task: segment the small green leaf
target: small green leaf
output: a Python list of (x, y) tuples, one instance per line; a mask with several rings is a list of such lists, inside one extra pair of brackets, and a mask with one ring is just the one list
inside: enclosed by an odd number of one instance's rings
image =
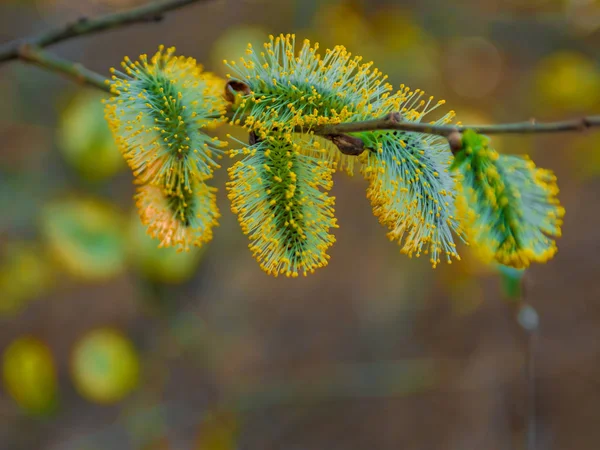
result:
[(522, 280), (526, 270), (520, 269), (516, 269), (512, 267), (503, 265), (497, 265), (501, 279), (504, 292), (508, 299), (517, 300), (521, 297), (522, 289)]

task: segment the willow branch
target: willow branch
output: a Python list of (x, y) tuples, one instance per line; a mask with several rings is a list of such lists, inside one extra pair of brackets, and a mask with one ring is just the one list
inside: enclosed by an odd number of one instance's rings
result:
[(438, 125), (403, 121), (400, 113), (395, 112), (381, 118), (356, 122), (324, 125), (314, 129), (315, 134), (324, 135), (333, 135), (357, 132), (384, 130), (396, 130), (438, 135), (448, 137), (455, 133), (470, 129), (483, 134), (512, 134), (545, 133), (566, 132), (573, 131), (578, 132), (594, 127), (600, 127), (600, 116), (589, 116), (581, 118), (554, 122), (538, 122), (534, 121), (489, 125)]
[(104, 15), (93, 19), (83, 18), (58, 28), (52, 29), (37, 35), (11, 41), (0, 46), (0, 62), (19, 58), (19, 50), (25, 43), (39, 47), (45, 47), (68, 39), (134, 24), (161, 21), (165, 13), (202, 0), (163, 0), (161, 1), (153, 1), (140, 7), (121, 12)]
[(313, 129), (315, 134), (331, 138), (333, 136), (348, 136), (347, 133), (384, 130), (398, 130), (408, 132), (414, 132), (437, 135), (447, 138), (452, 152), (458, 151), (462, 148), (461, 137), (461, 132), (470, 129), (483, 134), (522, 134), (568, 132), (581, 132), (593, 127), (600, 127), (600, 116), (587, 116), (582, 118), (553, 122), (539, 122), (534, 121), (489, 125), (440, 125), (403, 121), (401, 113), (393, 112), (381, 118), (356, 122), (325, 125)]
[(19, 58), (24, 61), (41, 67), (47, 70), (59, 73), (71, 79), (80, 84), (86, 84), (104, 91), (110, 94), (110, 88), (105, 77), (84, 67), (83, 65), (60, 58), (40, 48), (26, 44), (20, 47), (18, 51)]
[[(28, 38), (14, 40), (0, 46), (0, 62), (19, 58), (49, 70), (61, 73), (81, 83), (90, 85), (109, 93), (103, 77), (85, 68), (79, 64), (60, 59), (42, 50), (42, 48), (72, 38), (128, 25), (161, 20), (165, 13), (202, 0), (162, 0), (149, 3), (140, 7), (91, 19), (85, 18)], [(353, 155), (362, 153), (364, 146), (361, 140), (347, 133), (382, 130), (397, 130), (438, 135), (447, 138), (453, 151), (460, 148), (461, 132), (469, 128), (483, 134), (534, 133), (547, 133), (571, 131), (582, 131), (592, 127), (600, 127), (600, 116), (592, 116), (556, 122), (538, 123), (534, 121), (493, 125), (438, 125), (403, 121), (401, 113), (393, 112), (381, 118), (357, 122), (326, 125), (313, 129), (314, 133), (325, 137), (334, 142), (343, 153)]]
[[(452, 149), (456, 150), (460, 148), (461, 132), (468, 129), (485, 134), (512, 134), (571, 132), (579, 132), (596, 127), (600, 127), (600, 116), (598, 115), (553, 122), (539, 122), (534, 121), (489, 125), (440, 125), (403, 121), (401, 113), (395, 112), (380, 118), (369, 120), (319, 126), (312, 129), (312, 133), (319, 135), (332, 141), (342, 153), (349, 155), (360, 155), (365, 149), (362, 139), (348, 134), (369, 131), (398, 130), (403, 131), (437, 135), (447, 138)], [(24, 61), (37, 65), (42, 68), (62, 74), (81, 84), (86, 84), (109, 93), (111, 92), (105, 77), (84, 67), (83, 65), (59, 58), (37, 46), (29, 44), (24, 44), (17, 48), (17, 57)], [(232, 111), (228, 117), (234, 117)], [(306, 130), (298, 129), (300, 133)]]

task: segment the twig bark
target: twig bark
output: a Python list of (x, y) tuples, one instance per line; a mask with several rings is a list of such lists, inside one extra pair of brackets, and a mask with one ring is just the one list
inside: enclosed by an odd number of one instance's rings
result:
[(199, 1), (208, 1), (206, 0), (163, 0), (161, 1), (153, 1), (140, 7), (121, 12), (104, 15), (96, 18), (90, 19), (84, 17), (76, 21), (31, 37), (11, 41), (0, 46), (0, 62), (19, 58), (19, 50), (25, 43), (39, 47), (44, 47), (76, 37), (134, 24), (160, 21), (165, 13)]
[(315, 134), (324, 135), (332, 135), (358, 132), (382, 130), (393, 130), (408, 131), (439, 135), (448, 138), (452, 133), (461, 132), (467, 129), (472, 129), (481, 134), (522, 134), (533, 133), (578, 132), (594, 127), (600, 127), (600, 115), (588, 116), (582, 118), (553, 122), (538, 122), (534, 121), (489, 125), (436, 125), (403, 121), (400, 113), (395, 112), (381, 118), (363, 121), (322, 126), (315, 129)]
[(526, 274), (522, 279), (521, 298), (517, 319), (524, 332), (524, 350), (526, 361), (525, 370), (527, 397), (526, 402), (527, 406), (526, 433), (526, 450), (535, 450), (537, 438), (537, 416), (536, 399), (537, 395), (536, 378), (535, 351), (536, 344), (539, 327), (539, 317), (537, 311), (528, 302), (529, 280)]
[(86, 68), (82, 64), (72, 62), (55, 56), (41, 48), (25, 44), (19, 48), (18, 53), (19, 58), (24, 61), (61, 74), (81, 84), (86, 84), (104, 91), (110, 94), (110, 88), (107, 83), (107, 79), (101, 75)]
[(515, 301), (511, 302), (511, 307), (512, 315), (518, 324), (520, 331), (519, 339), (525, 361), (523, 369), (523, 374), (525, 379), (524, 418), (525, 421), (523, 425), (525, 432), (522, 448), (526, 450), (535, 450), (537, 439), (537, 382), (535, 358), (536, 352), (536, 345), (540, 324), (539, 316), (536, 310), (529, 302), (529, 296), (530, 280), (527, 273), (522, 277), (519, 297)]

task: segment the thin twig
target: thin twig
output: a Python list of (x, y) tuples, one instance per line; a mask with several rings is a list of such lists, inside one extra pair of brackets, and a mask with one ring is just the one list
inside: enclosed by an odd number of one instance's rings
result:
[(171, 11), (201, 0), (163, 0), (161, 1), (153, 1), (140, 7), (121, 12), (104, 15), (93, 19), (82, 18), (77, 21), (69, 23), (61, 27), (49, 30), (35, 36), (11, 41), (0, 46), (0, 62), (19, 58), (19, 49), (25, 44), (30, 44), (39, 47), (44, 47), (76, 37), (138, 23), (155, 22), (162, 19), (164, 13)]
[(520, 298), (516, 305), (517, 307), (517, 320), (524, 334), (523, 339), (523, 348), (525, 359), (525, 365), (524, 372), (526, 380), (526, 443), (525, 448), (528, 450), (535, 450), (537, 437), (537, 417), (536, 398), (537, 394), (535, 360), (535, 346), (537, 339), (537, 335), (539, 328), (539, 317), (537, 311), (528, 302), (529, 280), (526, 273), (522, 278), (521, 285)]
[(548, 133), (574, 131), (582, 131), (594, 127), (600, 127), (600, 115), (554, 122), (538, 122), (534, 121), (489, 125), (437, 125), (403, 121), (401, 114), (396, 112), (387, 115), (381, 118), (356, 122), (326, 125), (314, 129), (315, 134), (324, 135), (333, 135), (366, 131), (389, 130), (411, 131), (448, 137), (453, 133), (470, 129), (483, 134), (507, 134)]
[(66, 76), (78, 83), (82, 84), (86, 84), (110, 93), (110, 88), (107, 83), (107, 79), (101, 75), (86, 68), (82, 64), (72, 62), (58, 57), (38, 47), (25, 44), (19, 48), (19, 58), (24, 61), (61, 74)]
[(527, 450), (535, 450), (537, 437), (537, 429), (536, 386), (535, 352), (536, 334), (531, 332), (528, 336), (527, 359), (527, 400), (528, 404), (527, 411)]

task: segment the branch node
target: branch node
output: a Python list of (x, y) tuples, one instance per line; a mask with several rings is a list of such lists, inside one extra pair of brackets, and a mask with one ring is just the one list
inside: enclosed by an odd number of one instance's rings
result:
[(86, 83), (86, 79), (84, 75), (83, 74), (83, 70), (85, 70), (85, 67), (80, 63), (74, 63), (73, 65), (76, 81), (80, 84), (84, 84)]
[(251, 131), (249, 134), (249, 145), (254, 145), (259, 142), (259, 140), (255, 132)]
[(29, 42), (25, 42), (18, 46), (17, 50), (17, 54), (19, 58), (24, 60), (27, 61), (31, 60), (31, 50), (32, 46)]
[(234, 103), (237, 94), (240, 93), (244, 95), (248, 95), (251, 93), (250, 88), (247, 84), (236, 80), (230, 80), (226, 83), (225, 90), (225, 99), (230, 103)]
[(447, 137), (452, 153), (455, 154), (462, 149), (462, 134), (457, 130), (453, 130)]
[(344, 134), (339, 134), (335, 135), (328, 135), (324, 137), (330, 140), (333, 144), (337, 146), (341, 153), (346, 155), (357, 156), (361, 154), (365, 151), (364, 143), (360, 138)]
[(402, 122), (402, 116), (400, 112), (390, 112), (385, 120), (391, 124), (400, 124), (398, 123)]

